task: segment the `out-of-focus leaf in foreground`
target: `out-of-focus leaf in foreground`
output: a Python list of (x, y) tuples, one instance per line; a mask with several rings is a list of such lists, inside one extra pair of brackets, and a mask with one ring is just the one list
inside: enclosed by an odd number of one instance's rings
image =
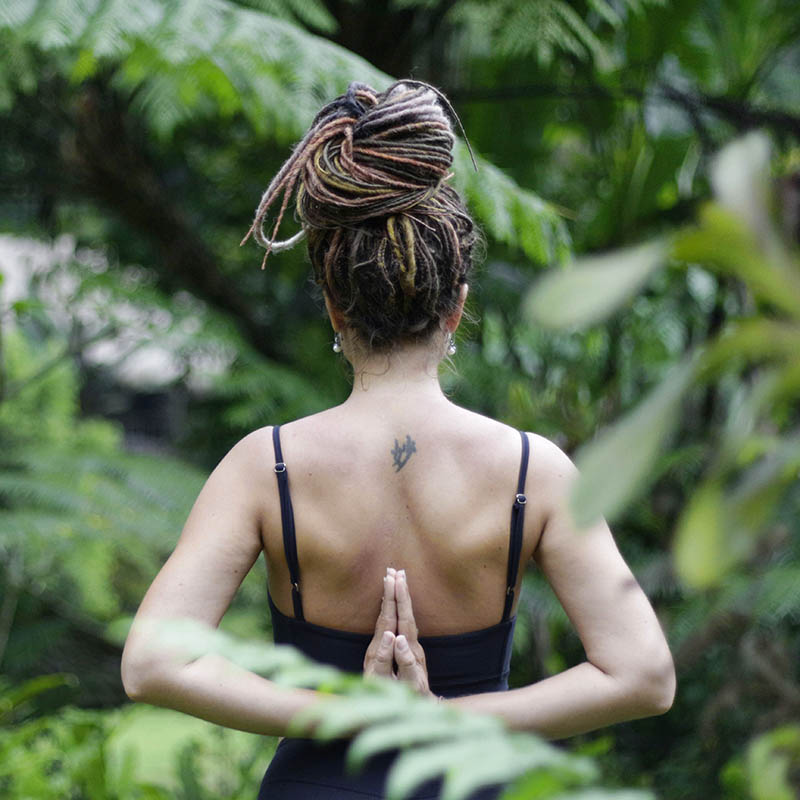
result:
[[(402, 800), (428, 780), (443, 778), (442, 800), (463, 800), (482, 786), (507, 783), (528, 773), (547, 777), (548, 793), (535, 795), (544, 798), (578, 787), (585, 787), (596, 781), (599, 773), (593, 761), (552, 745), (533, 734), (510, 732), (499, 720), (471, 714), (447, 704), (439, 704), (414, 692), (411, 687), (401, 682), (345, 674), (333, 668), (313, 663), (293, 648), (252, 641), (243, 641), (192, 620), (161, 620), (149, 622), (157, 646), (169, 649), (179, 659), (194, 659), (211, 652), (284, 685), (298, 685), (293, 676), (299, 669), (308, 679), (304, 685), (323, 691), (331, 697), (306, 709), (293, 720), (290, 735), (312, 736), (325, 741), (354, 735), (348, 756), (348, 767), (358, 770), (370, 756), (388, 750), (401, 749), (387, 778), (387, 798)], [(635, 795), (636, 800), (652, 800), (651, 795)]]
[(695, 359), (689, 358), (670, 372), (645, 400), (614, 425), (578, 451), (576, 461), (580, 473), (572, 492), (572, 508), (575, 520), (580, 527), (586, 527), (602, 517), (613, 518), (647, 483), (651, 476), (663, 442), (672, 429), (678, 413), (683, 395), (691, 383), (695, 370)]
[(527, 311), (535, 323), (551, 328), (587, 326), (602, 320), (622, 306), (664, 262), (668, 249), (667, 241), (655, 241), (625, 250), (584, 258), (561, 271), (551, 271), (537, 283), (526, 300)]

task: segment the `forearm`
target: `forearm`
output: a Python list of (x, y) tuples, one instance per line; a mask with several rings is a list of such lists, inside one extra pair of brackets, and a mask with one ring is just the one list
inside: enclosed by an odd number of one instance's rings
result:
[(290, 719), (316, 702), (324, 702), (325, 698), (315, 691), (282, 687), (256, 674), (241, 668), (219, 655), (209, 654), (183, 665), (175, 664), (152, 670), (148, 676), (139, 681), (129, 677), (125, 682), (126, 690), (132, 699), (177, 710), (224, 726), (262, 735), (286, 736)]
[(670, 688), (668, 675), (660, 682), (624, 680), (604, 672), (589, 662), (585, 662), (568, 670), (526, 687), (507, 691), (470, 695), (448, 701), (454, 705), (473, 712), (490, 714), (501, 718), (513, 729), (535, 732), (547, 738), (558, 739), (597, 729), (615, 723), (665, 712), (670, 706), (674, 686)]

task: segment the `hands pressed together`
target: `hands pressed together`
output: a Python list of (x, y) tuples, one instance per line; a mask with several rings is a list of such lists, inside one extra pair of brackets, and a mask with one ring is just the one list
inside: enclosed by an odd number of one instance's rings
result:
[(364, 674), (381, 676), (401, 680), (410, 684), (419, 694), (435, 696), (430, 690), (424, 650), (418, 640), (418, 633), (407, 583), (405, 571), (387, 568), (380, 614), (377, 618), (374, 635), (368, 647), (364, 662)]

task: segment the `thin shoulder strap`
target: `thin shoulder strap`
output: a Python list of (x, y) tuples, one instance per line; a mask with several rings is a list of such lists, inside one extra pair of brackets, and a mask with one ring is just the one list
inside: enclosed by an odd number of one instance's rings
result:
[(507, 572), (507, 587), (502, 622), (509, 620), (514, 600), (515, 589), (519, 570), (523, 535), (525, 507), (527, 500), (525, 493), (525, 487), (529, 456), (529, 441), (526, 432), (520, 431), (522, 443), (522, 450), (516, 495), (511, 514), (509, 552)]
[(287, 469), (283, 459), (280, 441), (279, 425), (274, 425), (273, 430), (273, 443), (276, 462), (274, 468), (276, 475), (279, 489), (284, 550), (289, 571), (292, 588), (292, 597), (295, 619), (304, 620), (301, 595), (299, 585), (300, 576), (293, 509), (289, 489)]

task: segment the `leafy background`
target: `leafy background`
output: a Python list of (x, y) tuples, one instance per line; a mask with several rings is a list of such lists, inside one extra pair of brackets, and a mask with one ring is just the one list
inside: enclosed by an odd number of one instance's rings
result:
[[(438, 84), (452, 99), (479, 159), (477, 173), (460, 145), (453, 177), (485, 230), (487, 256), (470, 295), (475, 322), (461, 333), (456, 366), (442, 377), (455, 402), (551, 437), (577, 458), (585, 476), (574, 497), (578, 516), (607, 515), (625, 556), (660, 614), (678, 666), (679, 692), (670, 714), (574, 738), (552, 751), (496, 733), (496, 752), (546, 753), (508, 796), (640, 797), (790, 799), (800, 790), (800, 534), (799, 447), (800, 346), (800, 15), (791, 0), (251, 0), (142, 0), (9, 0), (0, 7), (0, 751), (0, 792), (10, 797), (253, 797), (275, 743), (126, 702), (117, 675), (126, 622), (173, 543), (205, 475), (236, 440), (255, 427), (308, 414), (346, 396), (348, 375), (329, 351), (330, 339), (300, 251), (273, 259), (262, 272), (255, 247), (237, 247), (264, 187), (321, 104), (358, 78), (382, 89), (395, 76), (411, 75)], [(513, 663), (515, 685), (540, 679), (582, 659), (581, 645), (545, 582), (534, 572), (526, 577)], [(227, 636), (269, 640), (263, 566), (256, 566), (222, 624)], [(471, 758), (468, 750), (437, 753), (415, 730), (407, 775)], [(336, 679), (353, 704), (368, 690)], [(456, 767), (461, 783), (462, 792), (481, 777)], [(441, 722), (454, 743), (463, 720)]]

